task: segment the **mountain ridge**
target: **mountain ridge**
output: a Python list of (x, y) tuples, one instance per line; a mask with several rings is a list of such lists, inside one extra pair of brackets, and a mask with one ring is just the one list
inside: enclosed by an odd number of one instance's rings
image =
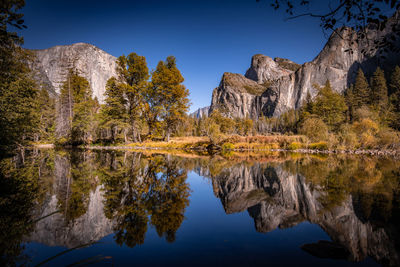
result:
[(358, 69), (362, 68), (368, 76), (379, 66), (387, 70), (400, 63), (400, 52), (396, 50), (388, 50), (383, 47), (372, 49), (371, 42), (375, 43), (382, 39), (395, 37), (395, 47), (400, 47), (400, 40), (394, 33), (394, 29), (399, 28), (400, 11), (397, 11), (389, 20), (382, 32), (368, 26), (366, 30), (368, 36), (367, 40), (359, 40), (357, 32), (350, 28), (346, 27), (341, 28), (332, 34), (321, 51), (312, 61), (304, 63), (295, 71), (281, 68), (271, 57), (258, 54), (253, 56), (249, 67), (244, 76), (240, 74), (242, 78), (242, 83), (252, 84), (254, 82), (261, 84), (268, 83), (263, 92), (256, 94), (244, 92), (240, 86), (233, 86), (226, 82), (226, 75), (224, 74), (218, 87), (213, 90), (210, 112), (216, 109), (222, 110), (226, 116), (233, 118), (243, 118), (247, 117), (257, 120), (260, 116), (277, 117), (289, 110), (299, 108), (305, 100), (308, 93), (313, 97), (318, 93), (313, 84), (323, 85), (329, 79), (333, 89), (342, 94), (348, 86), (353, 83)]

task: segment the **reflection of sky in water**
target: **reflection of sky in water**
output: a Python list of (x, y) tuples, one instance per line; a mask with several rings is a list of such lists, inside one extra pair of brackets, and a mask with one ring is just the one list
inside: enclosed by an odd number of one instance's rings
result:
[[(130, 248), (125, 245), (119, 246), (114, 242), (113, 235), (109, 235), (101, 239), (98, 244), (85, 248), (71, 251), (49, 262), (50, 266), (59, 266), (78, 262), (87, 259), (99, 265), (109, 266), (111, 262), (116, 265), (153, 266), (165, 265), (174, 266), (204, 266), (208, 265), (231, 266), (267, 266), (285, 265), (289, 266), (314, 265), (327, 266), (346, 265), (377, 265), (372, 259), (368, 258), (362, 262), (354, 263), (342, 260), (320, 259), (309, 254), (300, 248), (303, 244), (315, 243), (321, 240), (332, 240), (318, 225), (307, 222), (303, 222), (291, 228), (274, 230), (268, 233), (259, 233), (255, 230), (254, 221), (246, 210), (240, 213), (226, 214), (220, 200), (214, 194), (210, 179), (204, 178), (193, 172), (189, 172), (187, 181), (190, 185), (191, 193), (189, 198), (190, 203), (185, 212), (185, 219), (176, 233), (176, 240), (172, 243), (167, 243), (164, 237), (159, 237), (153, 227), (149, 227), (146, 235), (144, 244)], [(33, 264), (38, 263), (67, 249), (60, 247), (49, 247), (36, 243), (27, 244), (26, 253), (33, 256)], [(108, 255), (112, 258), (103, 258)]]

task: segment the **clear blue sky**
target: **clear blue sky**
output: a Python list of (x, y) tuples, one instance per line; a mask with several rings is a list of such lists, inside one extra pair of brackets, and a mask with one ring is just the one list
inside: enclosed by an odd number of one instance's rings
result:
[(300, 63), (312, 60), (324, 46), (326, 40), (319, 26), (318, 20), (306, 18), (284, 21), (287, 16), (283, 10), (275, 11), (271, 8), (266, 0), (259, 2), (255, 0), (227, 0), (201, 1), (189, 0), (161, 1), (151, 0), (135, 1), (67, 0), (27, 0), (23, 11), (28, 29), (21, 31), (25, 41), (24, 47), (32, 49), (42, 49), (57, 45), (71, 44), (77, 42), (86, 42), (92, 44), (117, 57), (123, 54), (135, 52), (146, 57), (150, 69), (154, 69), (159, 61), (173, 54), (177, 59), (177, 64), (185, 79), (184, 83), (190, 91), (191, 111), (210, 104), (212, 91), (219, 83), (223, 72), (244, 73), (249, 66), (252, 55), (260, 53), (273, 57), (284, 57)]

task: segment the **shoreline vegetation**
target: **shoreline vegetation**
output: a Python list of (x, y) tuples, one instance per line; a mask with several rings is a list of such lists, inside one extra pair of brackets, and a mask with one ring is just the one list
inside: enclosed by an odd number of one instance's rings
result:
[(130, 150), (158, 152), (173, 153), (177, 151), (183, 152), (186, 155), (197, 154), (206, 156), (220, 154), (222, 155), (235, 156), (235, 152), (250, 152), (256, 155), (272, 152), (289, 152), (307, 154), (339, 154), (362, 155), (400, 157), (400, 149), (366, 149), (360, 148), (356, 149), (338, 148), (332, 148), (325, 142), (310, 143), (305, 136), (289, 136), (274, 135), (270, 136), (247, 136), (249, 137), (233, 136), (228, 138), (216, 145), (206, 137), (173, 137), (169, 142), (165, 141), (146, 141), (139, 143), (115, 144), (96, 144), (66, 147), (48, 143), (32, 143), (33, 147), (38, 148), (75, 148), (101, 150)]

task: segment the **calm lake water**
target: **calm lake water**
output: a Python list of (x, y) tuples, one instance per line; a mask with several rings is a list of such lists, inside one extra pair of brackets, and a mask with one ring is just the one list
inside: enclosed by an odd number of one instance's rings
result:
[(370, 157), (330, 156), (271, 154), (255, 158), (190, 156), (184, 157), (162, 154), (146, 154), (122, 151), (70, 151), (36, 150), (0, 162), (0, 234), (1, 265), (79, 266), (93, 264), (103, 266), (342, 266), (400, 266), (400, 162), (392, 159), (378, 159)]

